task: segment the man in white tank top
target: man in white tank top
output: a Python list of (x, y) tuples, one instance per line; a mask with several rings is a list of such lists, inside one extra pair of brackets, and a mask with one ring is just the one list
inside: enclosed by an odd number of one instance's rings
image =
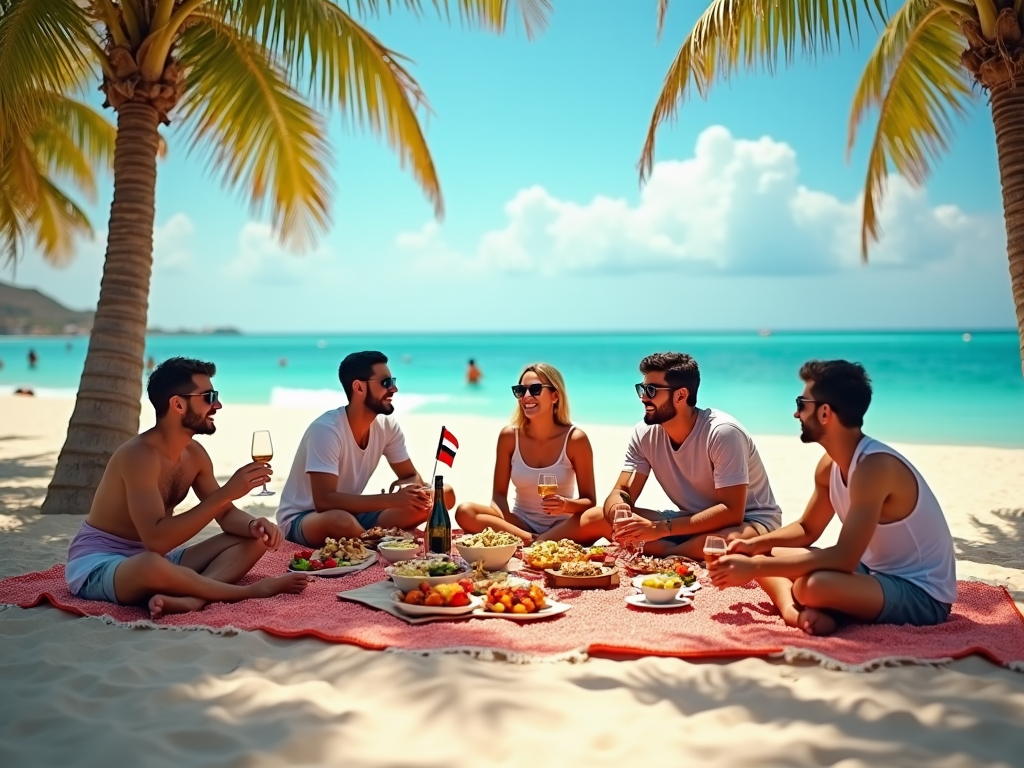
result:
[[(796, 400), (802, 442), (822, 444), (826, 452), (815, 470), (815, 489), (801, 519), (769, 534), (733, 543), (711, 570), (712, 581), (719, 587), (739, 586), (755, 578), (775, 603), (786, 623), (810, 634), (830, 634), (841, 621), (925, 625), (944, 623), (957, 596), (953, 540), (939, 503), (919, 472), (894, 449), (862, 434), (863, 417), (872, 399), (870, 381), (862, 366), (842, 360), (808, 362), (799, 371), (805, 390)], [(834, 514), (838, 514), (843, 526), (836, 545), (819, 549), (808, 549), (821, 535)]]

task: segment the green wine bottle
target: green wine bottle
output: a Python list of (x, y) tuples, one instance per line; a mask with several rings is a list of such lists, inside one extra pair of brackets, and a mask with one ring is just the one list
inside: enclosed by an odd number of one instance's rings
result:
[(426, 528), (426, 536), (429, 553), (444, 554), (448, 556), (451, 552), (451, 524), (444, 500), (443, 479), (441, 475), (437, 475), (434, 482), (433, 507)]

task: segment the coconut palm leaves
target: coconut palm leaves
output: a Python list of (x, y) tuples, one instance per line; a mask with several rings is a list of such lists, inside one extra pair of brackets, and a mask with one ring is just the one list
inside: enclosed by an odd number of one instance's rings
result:
[(62, 265), (72, 256), (74, 240), (79, 235), (92, 236), (92, 227), (86, 215), (59, 185), (63, 183), (90, 202), (95, 201), (96, 187), (94, 166), (107, 166), (112, 158), (116, 130), (104, 117), (86, 105), (60, 94), (36, 94), (35, 101), (35, 124), (27, 133), (8, 129), (0, 145), (0, 259), (14, 263), (31, 243), (51, 263)]

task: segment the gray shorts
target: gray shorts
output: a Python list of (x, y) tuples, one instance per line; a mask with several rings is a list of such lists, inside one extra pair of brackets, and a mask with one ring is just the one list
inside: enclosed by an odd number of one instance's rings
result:
[[(715, 531), (709, 531), (701, 534), (685, 535), (676, 535), (663, 537), (658, 541), (665, 541), (675, 545), (682, 544), (699, 535), (713, 535)], [(675, 510), (669, 510), (655, 512), (660, 515), (660, 520), (675, 519), (690, 516), (689, 513), (685, 513)], [(769, 532), (768, 528), (760, 522), (744, 518), (743, 523), (751, 525), (756, 529), (758, 535), (763, 535)]]
[[(307, 541), (303, 535), (301, 527), (301, 522), (307, 515), (315, 513), (315, 509), (299, 513), (293, 518), (287, 528), (283, 531), (285, 539), (301, 546), (314, 549), (318, 546)], [(377, 526), (382, 510), (362, 513), (353, 513), (354, 517), (365, 530)]]
[(879, 624), (887, 624), (923, 626), (942, 624), (947, 620), (951, 610), (951, 604), (941, 602), (930, 595), (919, 586), (901, 577), (872, 571), (863, 564), (859, 564), (856, 573), (870, 576), (879, 582), (882, 588), (884, 600), (882, 611), (873, 622)]
[[(119, 565), (130, 558), (124, 555), (113, 553), (94, 553), (68, 562), (65, 569), (65, 576), (70, 590), (73, 595), (82, 599), (103, 601), (119, 604), (114, 587), (114, 575)], [(181, 546), (167, 553), (164, 557), (173, 564), (179, 565), (187, 547)]]

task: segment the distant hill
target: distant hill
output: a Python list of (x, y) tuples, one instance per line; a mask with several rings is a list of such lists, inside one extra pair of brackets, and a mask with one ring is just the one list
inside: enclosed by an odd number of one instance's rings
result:
[(0, 282), (0, 334), (41, 334), (86, 333), (91, 330), (94, 313), (71, 310), (37, 290), (22, 288)]

